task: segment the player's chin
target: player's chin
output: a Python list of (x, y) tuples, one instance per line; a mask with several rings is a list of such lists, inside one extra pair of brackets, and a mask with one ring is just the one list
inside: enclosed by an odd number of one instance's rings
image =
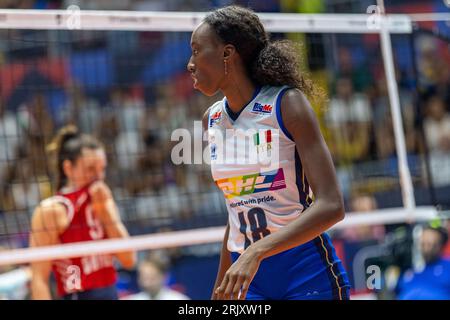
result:
[(209, 97), (216, 95), (216, 94), (218, 90), (219, 89), (209, 89), (201, 90), (199, 89), (203, 94)]
[(218, 89), (207, 85), (204, 85), (204, 82), (199, 82), (198, 80), (194, 83), (194, 87), (197, 91), (198, 90), (203, 94), (210, 97), (210, 96), (214, 96), (217, 93)]

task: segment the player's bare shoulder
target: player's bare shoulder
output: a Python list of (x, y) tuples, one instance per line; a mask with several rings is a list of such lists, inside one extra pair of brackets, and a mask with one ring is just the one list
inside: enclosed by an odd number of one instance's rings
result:
[(69, 222), (69, 217), (71, 209), (71, 204), (64, 197), (54, 196), (41, 201), (34, 211), (32, 219), (32, 226), (33, 230), (62, 230), (66, 228)]

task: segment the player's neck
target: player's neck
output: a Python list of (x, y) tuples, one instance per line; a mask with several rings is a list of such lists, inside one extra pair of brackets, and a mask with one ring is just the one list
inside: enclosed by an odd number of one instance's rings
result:
[(229, 85), (222, 90), (227, 99), (228, 105), (233, 112), (237, 113), (241, 111), (243, 107), (247, 105), (253, 97), (256, 89), (256, 87), (254, 83), (248, 79), (245, 78), (240, 81), (230, 81)]
[(69, 182), (67, 184), (62, 187), (60, 191), (63, 193), (71, 193), (80, 189), (81, 189), (80, 187), (73, 183)]

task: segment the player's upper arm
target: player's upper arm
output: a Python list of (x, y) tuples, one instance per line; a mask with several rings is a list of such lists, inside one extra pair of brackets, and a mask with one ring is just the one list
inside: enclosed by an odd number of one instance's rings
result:
[(323, 198), (336, 204), (342, 206), (342, 197), (337, 180), (333, 162), (329, 151), (325, 141), (320, 131), (319, 123), (313, 110), (303, 93), (297, 89), (290, 89), (285, 93), (281, 103), (281, 111), (283, 123), (295, 142), (302, 165), (305, 170), (305, 174), (310, 184), (316, 198)]
[[(32, 216), (30, 238), (30, 247), (47, 246), (59, 244), (59, 236), (66, 227), (68, 223), (66, 208), (62, 205), (57, 203), (47, 202), (47, 203), (39, 205), (35, 210)], [(39, 261), (31, 263), (32, 279), (31, 287), (33, 296), (50, 298), (48, 291), (48, 281), (51, 271), (52, 261)]]
[(39, 205), (34, 211), (31, 223), (30, 246), (42, 246), (58, 244), (59, 242), (59, 236), (68, 224), (68, 219), (65, 207), (61, 204), (53, 202)]

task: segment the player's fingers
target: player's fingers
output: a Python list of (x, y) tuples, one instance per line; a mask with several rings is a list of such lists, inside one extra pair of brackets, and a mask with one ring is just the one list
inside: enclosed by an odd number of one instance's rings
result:
[(245, 278), (242, 276), (238, 276), (234, 285), (232, 291), (230, 298), (231, 299), (238, 299), (239, 293), (241, 289), (242, 283), (244, 282)]
[(224, 299), (227, 300), (231, 299), (231, 294), (235, 284), (237, 280), (237, 276), (233, 274), (231, 274), (228, 278), (228, 283), (223, 294), (224, 294)]
[(219, 286), (220, 287), (217, 287), (215, 291), (216, 299), (218, 300), (222, 300), (223, 298), (224, 291), (228, 283), (228, 275), (226, 274)]
[(247, 279), (246, 278), (242, 285), (241, 292), (239, 296), (239, 300), (245, 300), (246, 298), (247, 293), (249, 288), (250, 281)]

